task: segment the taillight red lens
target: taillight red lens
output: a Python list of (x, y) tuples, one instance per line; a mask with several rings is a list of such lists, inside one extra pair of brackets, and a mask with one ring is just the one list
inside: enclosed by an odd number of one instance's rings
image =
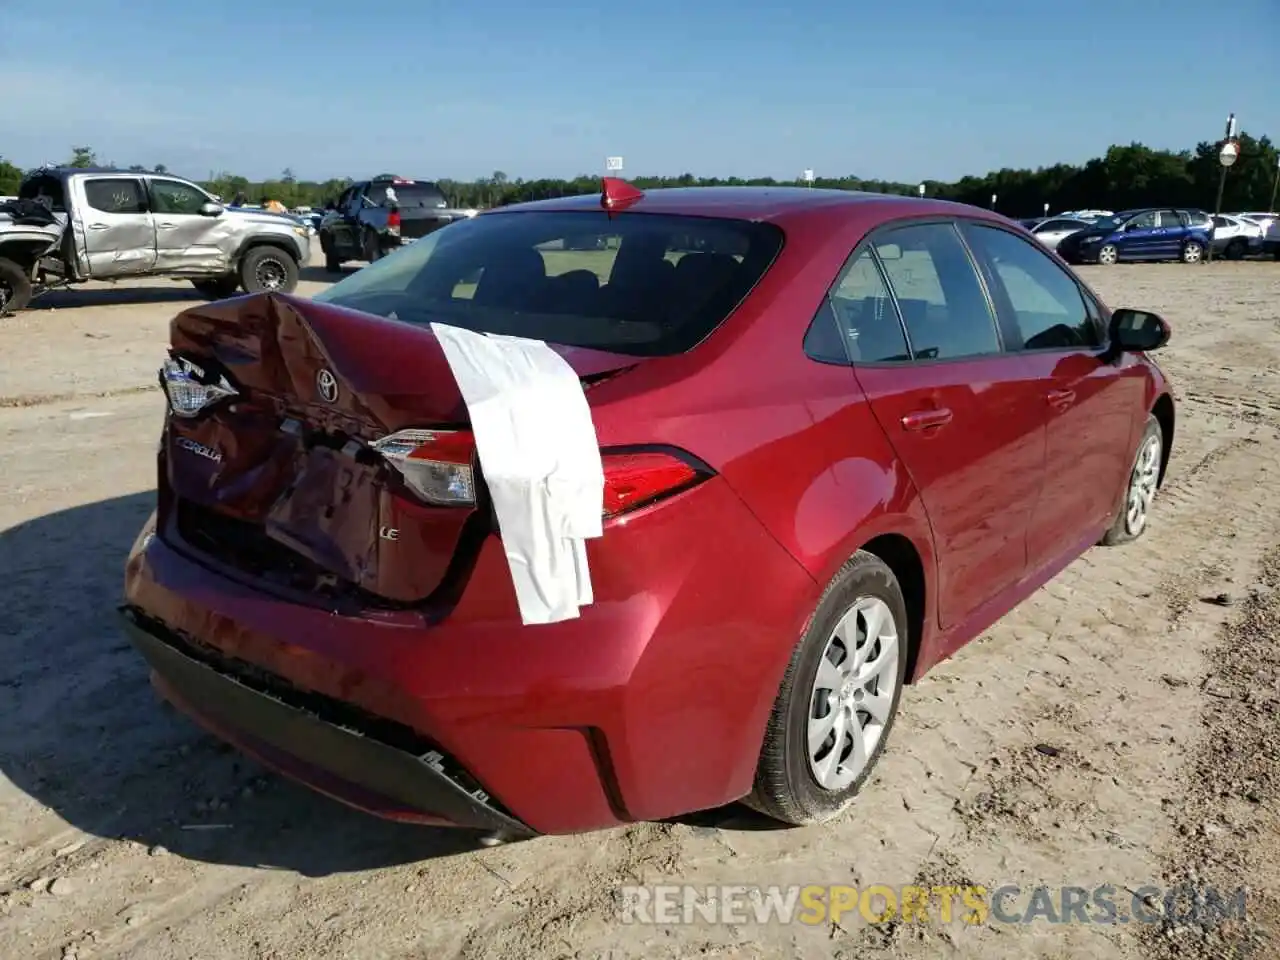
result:
[(394, 209), (389, 212), (387, 222), (387, 228), (390, 233), (399, 234), (401, 227), (401, 216), (398, 210)]
[(691, 486), (701, 478), (700, 472), (682, 460), (664, 452), (645, 451), (624, 453), (605, 453), (602, 460), (605, 480), (603, 505), (605, 517), (613, 517)]

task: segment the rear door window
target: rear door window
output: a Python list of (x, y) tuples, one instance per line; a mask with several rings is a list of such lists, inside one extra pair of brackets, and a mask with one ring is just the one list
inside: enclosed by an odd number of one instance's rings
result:
[(869, 247), (865, 247), (848, 263), (821, 309), (830, 313), (834, 319), (834, 327), (842, 343), (847, 359), (856, 363), (903, 362), (911, 359), (901, 320), (883, 275)]
[(875, 235), (873, 243), (906, 327), (913, 360), (949, 360), (1000, 353), (1001, 347), (996, 322), (975, 267), (953, 223), (931, 223), (890, 228)]
[(348, 277), (314, 299), (412, 323), (442, 322), (472, 329), (641, 356), (655, 356), (683, 352), (698, 344), (729, 316), (771, 266), (785, 240), (774, 224), (729, 219), (634, 213), (613, 217), (595, 210), (491, 213), (447, 226)]
[(86, 202), (93, 209), (101, 212), (113, 214), (142, 214), (148, 211), (146, 196), (140, 183), (136, 180), (121, 178), (86, 179), (84, 186)]

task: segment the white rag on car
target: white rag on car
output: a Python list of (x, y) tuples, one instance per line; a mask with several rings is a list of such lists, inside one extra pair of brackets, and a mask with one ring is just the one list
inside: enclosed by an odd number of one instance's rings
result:
[(467, 407), (485, 483), (492, 498), (523, 624), (552, 623), (579, 617), (581, 607), (594, 601), (584, 540), (602, 536), (604, 474), (598, 442), (581, 381), (569, 364), (543, 341), (484, 333), (432, 322), (431, 329), (440, 344)]

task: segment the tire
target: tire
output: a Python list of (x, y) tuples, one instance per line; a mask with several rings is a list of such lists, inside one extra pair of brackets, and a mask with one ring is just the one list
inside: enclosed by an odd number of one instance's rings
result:
[(251, 248), (242, 258), (238, 272), (241, 283), (247, 293), (275, 292), (280, 293), (291, 293), (296, 289), (299, 279), (299, 266), (293, 256), (279, 247), (265, 245)]
[[(1164, 449), (1163, 431), (1156, 417), (1149, 414), (1143, 434), (1138, 443), (1130, 473), (1121, 495), (1114, 521), (1101, 540), (1102, 545), (1112, 546), (1131, 542), (1141, 537), (1149, 525), (1150, 506), (1158, 488)], [(1142, 500), (1140, 511), (1135, 503), (1135, 496)]]
[(1097, 251), (1097, 262), (1101, 265), (1114, 265), (1119, 261), (1118, 248), (1113, 244), (1105, 244)]
[(1196, 264), (1202, 262), (1204, 251), (1203, 245), (1196, 241), (1190, 241), (1182, 247), (1181, 258), (1182, 262), (1189, 264)]
[(0, 317), (23, 310), (30, 302), (35, 292), (30, 276), (17, 263), (0, 257)]
[(212, 299), (221, 299), (233, 296), (239, 291), (241, 283), (239, 277), (232, 276), (223, 278), (193, 280), (192, 285), (201, 294)]
[[(824, 592), (788, 664), (768, 722), (751, 794), (742, 801), (756, 810), (781, 822), (797, 826), (829, 821), (848, 808), (873, 769), (892, 730), (905, 677), (909, 643), (907, 610), (901, 589), (891, 569), (876, 556), (860, 551), (843, 567)], [(849, 616), (855, 616), (853, 636), (866, 635), (865, 622), (859, 609), (868, 607), (879, 613), (896, 639), (890, 647), (887, 634), (880, 630), (878, 642), (863, 640), (864, 650), (870, 642), (868, 664), (884, 663), (874, 682), (874, 692), (846, 681), (846, 699), (833, 705), (818, 679), (820, 666), (833, 685), (852, 652), (842, 648), (834, 630)], [(825, 717), (840, 713), (862, 722), (859, 706), (878, 702), (882, 705), (879, 729), (861, 766), (842, 770), (844, 763), (830, 764), (836, 730), (841, 730), (841, 752), (852, 762), (856, 754), (839, 721), (814, 752), (808, 749), (809, 729), (815, 706), (822, 705)], [(837, 782), (822, 783), (814, 769), (827, 765), (840, 776)]]
[(364, 259), (369, 263), (374, 263), (381, 259), (384, 255), (379, 237), (374, 231), (366, 229), (362, 244), (362, 248), (364, 255)]
[(1235, 238), (1228, 243), (1224, 251), (1224, 258), (1231, 260), (1239, 260), (1243, 259), (1247, 251), (1247, 242), (1240, 238)]
[(343, 261), (334, 254), (326, 251), (325, 254), (325, 270), (330, 273), (341, 273)]

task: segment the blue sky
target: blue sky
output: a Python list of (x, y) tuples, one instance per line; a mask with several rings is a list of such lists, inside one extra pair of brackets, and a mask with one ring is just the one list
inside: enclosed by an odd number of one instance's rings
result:
[(1182, 148), (1220, 135), (1228, 112), (1235, 110), (1245, 131), (1280, 138), (1280, 0), (913, 0), (793, 4), (674, 0), (447, 3), (343, 3), (336, 0), (214, 0), (69, 0), (52, 6), (0, 1), (0, 154), (22, 166), (66, 158), (72, 144), (93, 146), (106, 161), (165, 165), (195, 178), (223, 168), (259, 179), (289, 167), (306, 180), (393, 171), (418, 177), (469, 179), (499, 170), (526, 178), (600, 172), (606, 155), (623, 155), (626, 173), (797, 176), (802, 169), (910, 181), (1092, 157), (1116, 141)]

